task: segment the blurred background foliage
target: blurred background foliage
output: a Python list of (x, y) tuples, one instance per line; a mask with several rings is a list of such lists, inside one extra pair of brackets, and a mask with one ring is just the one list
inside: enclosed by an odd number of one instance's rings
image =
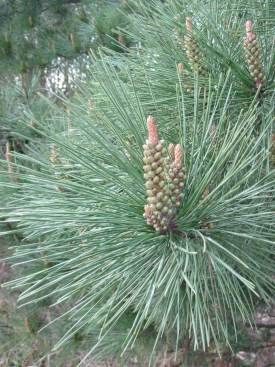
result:
[(27, 136), (32, 132), (22, 124), (21, 118), (25, 110), (31, 110), (34, 115), (40, 115), (43, 120), (48, 109), (47, 103), (40, 98), (41, 94), (49, 96), (54, 100), (56, 96), (73, 94), (74, 80), (84, 80), (91, 65), (90, 52), (97, 53), (99, 48), (106, 47), (123, 52), (130, 44), (130, 40), (119, 33), (119, 27), (128, 28), (127, 13), (131, 11), (126, 1), (116, 0), (69, 0), (65, 1), (53, 0), (3, 0), (0, 5), (0, 84), (1, 88), (0, 105), (0, 136), (3, 144), (3, 139), (15, 133), (22, 133)]
[[(100, 47), (107, 47), (123, 53), (130, 44), (130, 39), (120, 36), (119, 27), (127, 27), (128, 23), (126, 15), (130, 10), (126, 1), (112, 0), (4, 0), (0, 2), (0, 156), (6, 160), (8, 151), (26, 153), (30, 139), (40, 145), (46, 139), (40, 134), (38, 120), (44, 127), (48, 124), (51, 130), (64, 131), (64, 126), (57, 121), (68, 121), (68, 114), (62, 96), (72, 96), (75, 81), (84, 80), (92, 62), (89, 53), (97, 54)], [(38, 334), (39, 329), (62, 311), (58, 308), (52, 311), (48, 307), (48, 302), (42, 302), (21, 311), (17, 309), (17, 301), (18, 293), (0, 289), (0, 366), (28, 366), (32, 364), (39, 366), (75, 366), (82, 359), (85, 349), (82, 338), (76, 339), (64, 353), (48, 354), (61, 332), (62, 326), (54, 327), (42, 335)], [(0, 238), (0, 259), (10, 255), (9, 245), (14, 245), (22, 240), (20, 236), (12, 234), (4, 239)], [(0, 264), (0, 284), (19, 274), (17, 269), (13, 269), (3, 260)], [(0, 194), (1, 208), (8, 204), (11, 196), (16, 189), (6, 189), (1, 183)], [(6, 168), (1, 161), (0, 166), (0, 179), (3, 184), (6, 179), (3, 174)], [(12, 233), (13, 227), (7, 223), (1, 229)], [(55, 124), (51, 117), (55, 114)], [(86, 365), (94, 365), (91, 360)]]

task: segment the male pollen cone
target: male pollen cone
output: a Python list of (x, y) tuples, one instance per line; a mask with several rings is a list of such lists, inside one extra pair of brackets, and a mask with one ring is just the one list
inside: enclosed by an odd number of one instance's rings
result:
[(156, 126), (155, 120), (152, 115), (149, 115), (147, 119), (148, 137), (149, 143), (156, 145), (157, 145), (158, 141), (157, 127)]
[(252, 34), (253, 24), (251, 20), (247, 20), (245, 24), (247, 36), (249, 40), (251, 40)]
[(192, 21), (191, 17), (186, 17), (186, 30), (190, 33), (192, 33)]
[(175, 149), (174, 144), (170, 143), (168, 147), (168, 149), (171, 159), (174, 160), (175, 158)]
[(181, 166), (182, 160), (182, 149), (180, 144), (177, 144), (175, 147), (175, 163), (179, 166)]
[(253, 24), (251, 20), (247, 20), (246, 23), (246, 30), (247, 32), (251, 32), (253, 27)]

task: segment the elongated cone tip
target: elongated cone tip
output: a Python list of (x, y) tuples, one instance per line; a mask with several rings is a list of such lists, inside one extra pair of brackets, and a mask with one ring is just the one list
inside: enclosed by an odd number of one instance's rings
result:
[(176, 165), (181, 166), (182, 160), (182, 149), (180, 144), (177, 144), (175, 147), (175, 161)]
[(11, 154), (10, 149), (10, 143), (8, 142), (7, 141), (6, 146), (5, 158), (7, 161), (11, 161), (11, 157), (10, 152)]
[(252, 32), (253, 26), (253, 24), (251, 20), (247, 20), (245, 24), (246, 30), (247, 33)]
[(192, 18), (190, 17), (186, 17), (186, 24), (185, 22), (186, 26), (186, 30), (191, 33), (192, 31)]
[(12, 161), (11, 156), (10, 144), (8, 141), (6, 144), (6, 150), (5, 157), (7, 161), (8, 165), (8, 173), (11, 174), (13, 173)]
[(169, 144), (168, 148), (169, 154), (172, 160), (176, 159), (175, 158), (175, 149), (174, 144), (170, 143), (172, 144)]
[(245, 25), (246, 29), (247, 39), (248, 41), (252, 41), (253, 40), (253, 36), (254, 36), (252, 29), (253, 31), (253, 24), (251, 20), (247, 20)]
[(148, 136), (149, 142), (150, 143), (156, 145), (158, 142), (158, 138), (157, 129), (155, 121), (156, 120), (152, 117), (154, 116), (149, 115), (147, 119)]
[(178, 70), (179, 74), (182, 74), (184, 71), (184, 67), (183, 63), (179, 63), (178, 66)]

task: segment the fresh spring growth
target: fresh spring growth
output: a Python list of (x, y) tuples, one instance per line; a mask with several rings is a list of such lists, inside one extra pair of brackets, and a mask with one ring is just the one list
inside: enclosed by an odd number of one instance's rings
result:
[(179, 143), (174, 148), (174, 144), (170, 144), (168, 149), (169, 155), (164, 147), (164, 141), (158, 139), (157, 127), (153, 117), (149, 116), (147, 120), (148, 138), (144, 147), (144, 175), (147, 198), (147, 203), (144, 208), (144, 216), (147, 220), (147, 224), (153, 226), (155, 230), (165, 234), (169, 230), (175, 228), (175, 217), (177, 209), (181, 204), (182, 192), (184, 185), (184, 175), (182, 165), (182, 149)]
[(203, 57), (199, 49), (198, 44), (194, 37), (192, 33), (192, 20), (190, 17), (186, 17), (186, 26), (187, 34), (184, 38), (184, 47), (186, 51), (187, 57), (189, 61), (190, 66), (193, 71), (197, 71), (199, 75), (203, 75), (207, 74), (202, 64)]
[(253, 31), (253, 24), (251, 20), (247, 20), (245, 25), (246, 29), (246, 36), (244, 40), (244, 45), (246, 61), (251, 75), (255, 82), (257, 88), (263, 85), (264, 81), (264, 76), (262, 67), (260, 47), (258, 41), (254, 32)]

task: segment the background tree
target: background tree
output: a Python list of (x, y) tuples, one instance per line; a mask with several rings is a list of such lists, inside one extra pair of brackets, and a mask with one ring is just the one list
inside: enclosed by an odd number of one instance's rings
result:
[[(98, 1), (73, 0), (63, 1), (49, 0), (27, 1), (16, 0), (12, 1), (3, 1), (0, 8), (1, 26), (1, 65), (2, 71), (11, 70), (17, 73), (23, 73), (38, 66), (44, 68), (50, 64), (52, 60), (61, 57), (66, 59), (75, 57), (82, 53), (87, 53), (90, 48), (103, 43), (103, 36), (112, 35), (116, 27), (123, 24), (123, 14), (118, 15), (118, 10), (125, 8), (121, 1), (112, 1), (108, 0)], [(106, 21), (104, 27), (99, 25), (103, 16)], [(110, 44), (109, 38), (106, 42)]]
[[(106, 46), (118, 49), (119, 40), (118, 27), (125, 26), (125, 16), (122, 12), (129, 8), (122, 1), (86, 1), (82, 0), (70, 1), (42, 0), (34, 1), (30, 0), (26, 1), (16, 0), (14, 1), (2, 1), (0, 9), (0, 72), (2, 88), (1, 119), (1, 129), (10, 132), (22, 132), (20, 128), (21, 124), (20, 117), (22, 110), (32, 108), (36, 109), (37, 102), (43, 104), (37, 93), (47, 94), (53, 97), (57, 94), (68, 94), (72, 92), (73, 80), (85, 78), (87, 69), (90, 65), (90, 59), (88, 53), (92, 50), (97, 51), (98, 47)], [(16, 125), (11, 123), (15, 120), (14, 115), (18, 116)], [(127, 37), (122, 42), (127, 45)], [(11, 102), (13, 113), (10, 114)]]

